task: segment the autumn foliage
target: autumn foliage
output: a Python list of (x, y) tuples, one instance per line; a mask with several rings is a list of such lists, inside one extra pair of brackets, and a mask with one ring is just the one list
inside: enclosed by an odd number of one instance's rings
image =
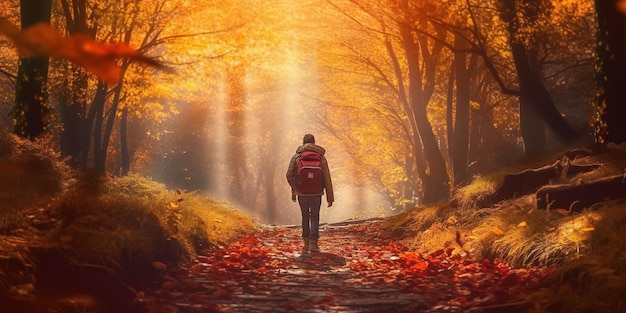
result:
[(49, 25), (41, 23), (21, 30), (16, 27), (5, 18), (0, 17), (0, 32), (9, 37), (15, 45), (21, 57), (49, 57), (70, 60), (109, 84), (115, 84), (119, 81), (120, 73), (118, 59), (127, 58), (132, 61), (160, 68), (165, 67), (155, 59), (144, 55), (124, 43), (114, 43), (108, 44), (96, 42), (87, 35), (80, 34), (69, 37), (65, 37)]

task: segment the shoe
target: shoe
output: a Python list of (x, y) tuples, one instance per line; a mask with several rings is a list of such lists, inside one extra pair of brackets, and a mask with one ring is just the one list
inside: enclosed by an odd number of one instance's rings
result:
[(316, 240), (311, 240), (309, 244), (309, 251), (316, 252), (320, 252), (320, 249), (318, 245), (318, 241)]
[(310, 242), (309, 238), (303, 238), (303, 243), (304, 243), (303, 247), (303, 251), (306, 252), (308, 252), (310, 249)]

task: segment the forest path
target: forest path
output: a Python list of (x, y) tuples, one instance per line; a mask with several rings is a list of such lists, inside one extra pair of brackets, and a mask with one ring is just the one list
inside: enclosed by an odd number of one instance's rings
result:
[(501, 310), (504, 303), (508, 313), (520, 309), (518, 297), (539, 289), (549, 270), (542, 268), (514, 269), (499, 261), (474, 263), (457, 256), (450, 256), (445, 249), (430, 256), (419, 256), (398, 243), (378, 236), (382, 221), (374, 221), (324, 225), (320, 227), (320, 252), (303, 253), (299, 228), (268, 226), (254, 236), (248, 236), (229, 246), (212, 250), (197, 258), (196, 263), (189, 269), (169, 270), (167, 279), (162, 288), (145, 296), (148, 307), (160, 307), (155, 312), (403, 312), (484, 312)]

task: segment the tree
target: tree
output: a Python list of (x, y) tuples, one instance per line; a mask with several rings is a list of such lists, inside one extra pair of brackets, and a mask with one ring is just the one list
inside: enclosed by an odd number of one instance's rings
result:
[(565, 142), (571, 142), (579, 138), (578, 134), (567, 122), (556, 108), (551, 96), (543, 83), (538, 69), (532, 65), (538, 62), (530, 57), (535, 55), (526, 42), (539, 39), (525, 36), (533, 36), (523, 34), (522, 25), (529, 24), (533, 28), (542, 11), (550, 10), (549, 5), (543, 4), (541, 0), (537, 0), (522, 2), (502, 0), (499, 2), (501, 10), (501, 17), (506, 24), (513, 58), (516, 67), (520, 92), (520, 127), (524, 145), (526, 157), (537, 157), (544, 153), (545, 145), (545, 125), (549, 126), (558, 137)]
[[(47, 56), (36, 56), (34, 57), (20, 57), (16, 84), (15, 105), (13, 112), (14, 123), (13, 131), (18, 135), (25, 138), (34, 139), (40, 136), (46, 129), (48, 125), (50, 110), (48, 100), (48, 94), (46, 85), (48, 77), (48, 67), (49, 61)], [(52, 0), (40, 0), (34, 1), (20, 0), (21, 12), (21, 25), (23, 29), (34, 25), (38, 23), (50, 23), (51, 10)]]
[[(58, 108), (63, 126), (60, 135), (60, 147), (62, 156), (70, 158), (70, 163), (76, 166), (86, 166), (89, 149), (89, 139), (90, 129), (86, 120), (87, 116), (89, 81), (88, 74), (82, 69), (67, 62), (61, 64), (66, 74), (61, 77), (60, 94)], [(90, 14), (87, 10), (87, 0), (61, 0), (60, 2), (65, 22), (65, 28), (69, 36), (83, 34), (95, 40), (98, 23), (89, 23)]]
[[(413, 143), (416, 147), (421, 144), (424, 149), (424, 162), (417, 164), (423, 187), (422, 197), (423, 203), (430, 203), (444, 199), (449, 196), (449, 179), (446, 166), (430, 122), (428, 118), (426, 109), (434, 91), (436, 71), (446, 33), (443, 27), (434, 25), (436, 36), (439, 40), (433, 41), (423, 33), (417, 31), (419, 27), (427, 27), (428, 22), (425, 15), (417, 15), (415, 20), (398, 21), (398, 26), (408, 67), (408, 97), (411, 113), (414, 117), (421, 143)], [(408, 17), (425, 8), (409, 8), (409, 1), (403, 0), (400, 7)], [(429, 52), (428, 47), (432, 47)]]
[[(466, 49), (469, 45), (465, 38), (459, 34), (455, 34), (455, 51), (452, 72), (455, 78), (454, 85), (456, 88), (456, 114), (454, 120), (454, 127), (448, 126), (448, 140), (450, 141), (451, 163), (451, 169), (454, 185), (457, 186), (467, 182), (467, 173), (470, 139), (470, 84), (471, 70), (468, 66)], [(474, 64), (477, 59), (473, 58)], [(451, 91), (452, 86), (448, 87)]]
[(597, 69), (596, 76), (598, 92), (594, 104), (595, 113), (593, 117), (595, 140), (601, 143), (613, 142), (618, 143), (626, 142), (626, 125), (623, 120), (626, 114), (626, 9), (623, 5), (623, 1), (615, 0), (595, 0), (595, 7), (597, 14), (597, 30), (596, 39)]
[[(67, 70), (60, 80), (60, 108), (63, 126), (61, 137), (62, 154), (73, 158), (76, 164), (84, 168), (90, 168), (101, 172), (105, 172), (107, 156), (110, 151), (110, 144), (119, 112), (131, 106), (136, 106), (130, 113), (142, 112), (146, 106), (139, 98), (146, 95), (145, 91), (150, 84), (146, 78), (155, 70), (146, 70), (126, 58), (119, 61), (119, 78), (117, 82), (105, 81), (101, 79), (95, 80), (87, 75), (83, 70), (69, 64), (63, 64)], [(91, 5), (85, 0), (61, 0), (61, 7), (64, 14), (65, 28), (70, 36), (86, 36), (91, 39), (108, 40), (130, 46), (134, 46), (144, 53), (162, 47), (168, 41), (160, 37), (167, 22), (164, 16), (172, 17), (174, 9), (162, 1), (104, 2), (97, 5)], [(122, 167), (126, 173), (130, 168), (130, 157), (126, 138), (120, 138), (124, 160)], [(122, 124), (126, 125), (129, 113), (119, 114), (125, 120)], [(139, 80), (130, 75), (137, 72), (144, 76)], [(119, 134), (128, 134), (127, 130)], [(94, 164), (88, 164), (91, 159)]]

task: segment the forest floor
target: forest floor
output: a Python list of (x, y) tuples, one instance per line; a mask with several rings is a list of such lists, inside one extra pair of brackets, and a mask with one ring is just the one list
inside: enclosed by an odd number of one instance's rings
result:
[[(614, 146), (586, 156), (566, 158), (559, 156), (502, 170), (502, 175), (476, 177), (472, 184), (458, 190), (450, 201), (418, 208), (391, 217), (321, 225), (320, 252), (303, 252), (299, 226), (264, 226), (222, 202), (192, 193), (168, 190), (164, 185), (136, 175), (117, 177), (70, 176), (54, 155), (42, 155), (40, 147), (13, 139), (4, 142), (11, 154), (0, 159), (0, 299), (0, 312), (48, 313), (348, 312), (456, 312), (479, 313), (512, 312), (590, 312), (603, 313), (626, 312), (626, 240), (626, 202), (623, 176), (626, 171), (626, 145)], [(566, 193), (570, 205), (553, 205), (538, 210), (539, 196), (532, 190), (506, 200), (490, 199), (503, 185), (509, 172), (519, 179), (547, 173), (554, 177), (543, 183), (589, 188)], [(489, 198), (493, 205), (476, 204)], [(550, 267), (519, 264), (551, 264)], [(526, 180), (512, 186), (525, 186)], [(575, 206), (585, 200), (586, 206)]]
[(194, 265), (189, 268), (163, 269), (164, 283), (160, 288), (141, 294), (149, 312), (409, 312), (512, 312), (528, 308), (521, 299), (542, 287), (544, 279), (551, 273), (551, 269), (543, 267), (511, 268), (501, 260), (474, 262), (442, 250), (427, 256), (421, 256), (402, 245), (381, 235), (382, 220), (365, 221), (328, 224), (321, 227), (320, 252), (303, 252), (299, 227), (267, 226), (257, 234), (247, 236), (231, 245), (208, 251), (197, 257)]

